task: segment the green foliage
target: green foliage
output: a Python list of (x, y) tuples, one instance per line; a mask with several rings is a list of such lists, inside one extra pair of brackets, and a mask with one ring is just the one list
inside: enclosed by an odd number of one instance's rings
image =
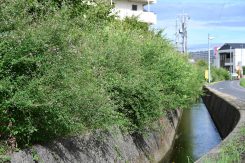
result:
[(10, 137), (15, 137), (17, 142), (20, 147), (33, 143), (45, 141), (58, 137), (99, 128), (108, 128), (115, 125), (132, 132), (143, 132), (144, 128), (149, 126), (169, 109), (186, 108), (194, 102), (201, 92), (202, 81), (195, 66), (188, 64), (187, 58), (178, 54), (173, 48), (171, 44), (153, 31), (149, 31), (147, 26), (134, 20), (127, 19), (126, 22), (114, 20), (114, 16), (110, 12), (110, 7), (105, 3), (84, 3), (80, 1), (37, 1), (11, 0), (7, 2), (5, 0), (0, 6), (1, 21), (0, 46), (0, 128), (1, 138), (6, 140)]
[(222, 68), (218, 68), (212, 67), (211, 70), (212, 74), (211, 72), (212, 77), (212, 81), (216, 81), (229, 80), (230, 78), (229, 73), (226, 69)]
[(245, 87), (245, 78), (241, 78), (240, 81), (240, 85), (243, 87)]
[(6, 155), (8, 150), (9, 150), (7, 144), (3, 142), (0, 141), (0, 161), (1, 163), (5, 163), (10, 162), (10, 157)]
[(207, 62), (203, 60), (198, 60), (200, 61), (197, 61), (196, 65), (202, 68), (207, 68), (208, 67), (208, 63)]
[(131, 30), (143, 30), (141, 31), (145, 32), (149, 31), (149, 27), (147, 23), (141, 22), (139, 22), (137, 17), (126, 17), (124, 21), (124, 28)]
[(207, 163), (227, 163), (236, 162), (240, 162), (243, 160), (243, 156), (245, 151), (245, 144), (244, 140), (245, 132), (245, 128), (241, 128), (239, 132), (231, 139), (224, 144), (221, 148), (221, 150), (218, 156), (219, 157), (213, 158), (215, 159), (209, 158), (204, 161)]
[(31, 153), (32, 151), (32, 157), (34, 162), (41, 162), (40, 159), (40, 158), (36, 150), (34, 149), (32, 149)]
[[(215, 82), (225, 80), (229, 80), (230, 78), (229, 73), (226, 69), (222, 68), (217, 68), (213, 66), (211, 66), (211, 76), (212, 82)], [(208, 66), (207, 62), (203, 61), (204, 60), (199, 60), (196, 64), (199, 68), (203, 78), (204, 78), (205, 70), (208, 70)]]

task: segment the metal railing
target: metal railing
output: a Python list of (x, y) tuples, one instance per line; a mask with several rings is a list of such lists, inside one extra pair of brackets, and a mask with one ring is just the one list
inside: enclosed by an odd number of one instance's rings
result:
[(228, 66), (233, 65), (233, 59), (230, 59), (226, 58), (224, 64), (225, 62), (225, 66)]

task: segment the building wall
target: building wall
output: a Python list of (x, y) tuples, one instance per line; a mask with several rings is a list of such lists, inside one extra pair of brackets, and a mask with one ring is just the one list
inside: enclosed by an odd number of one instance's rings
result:
[[(156, 15), (152, 12), (146, 11), (143, 6), (148, 4), (145, 2), (135, 2), (124, 0), (116, 0), (118, 1), (114, 1), (115, 5), (115, 9), (114, 11), (116, 12), (120, 19), (124, 19), (126, 17), (131, 17), (133, 16), (138, 17), (138, 20), (149, 24), (156, 24), (157, 19)], [(133, 10), (132, 9), (132, 5), (137, 5), (137, 11)], [(149, 9), (148, 6), (147, 8)]]
[(215, 58), (214, 61), (214, 66), (220, 68), (220, 54), (218, 53)]
[(115, 6), (115, 8), (121, 11), (128, 11), (126, 10), (132, 11), (132, 5), (137, 5), (138, 7), (137, 11), (139, 11), (143, 12), (143, 10), (144, 8), (142, 3), (133, 2), (125, 1), (116, 1)]
[(220, 53), (231, 53), (233, 60), (233, 72), (236, 72), (236, 66), (240, 65), (241, 63), (243, 67), (244, 65), (245, 67), (245, 49), (231, 49), (226, 50), (223, 50), (219, 51), (219, 52), (216, 59), (215, 60), (215, 66), (219, 68), (221, 67), (220, 62)]
[(242, 64), (242, 66), (245, 66), (245, 49), (235, 49), (235, 57), (234, 55), (235, 59), (235, 65), (238, 65), (240, 61)]

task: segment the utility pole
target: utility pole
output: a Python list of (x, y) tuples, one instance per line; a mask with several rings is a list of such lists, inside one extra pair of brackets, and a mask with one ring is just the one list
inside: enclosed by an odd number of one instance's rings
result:
[(208, 36), (208, 83), (210, 83), (211, 79), (211, 69), (210, 66), (211, 68), (210, 64), (211, 66), (210, 55), (210, 40), (214, 39), (214, 37), (211, 37), (209, 33)]
[(176, 17), (176, 27), (175, 40), (176, 47), (179, 51), (179, 28), (178, 21), (178, 17)]
[[(187, 31), (187, 21), (191, 18), (187, 15), (189, 14), (184, 13), (179, 15), (178, 15), (176, 19), (176, 45), (178, 49), (179, 47), (179, 42), (181, 45), (181, 49), (182, 53), (187, 53), (187, 44), (188, 46), (187, 42), (188, 38)], [(180, 35), (182, 39), (180, 43), (179, 41), (179, 37)]]
[(242, 62), (243, 56), (242, 58), (243, 52), (243, 43), (241, 46), (241, 58), (240, 67), (241, 71), (240, 69), (242, 75), (241, 76), (243, 75), (243, 66)]
[(243, 43), (241, 46), (241, 67), (242, 65), (242, 60), (243, 56), (242, 58), (243, 48)]
[(147, 4), (148, 12), (150, 12), (150, 4), (149, 0), (147, 0)]
[(231, 59), (232, 55), (231, 57), (231, 51), (232, 47), (230, 45), (230, 77), (232, 81), (232, 57)]

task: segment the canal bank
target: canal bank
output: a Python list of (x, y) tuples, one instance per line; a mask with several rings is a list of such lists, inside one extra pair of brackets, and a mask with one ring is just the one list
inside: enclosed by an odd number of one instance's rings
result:
[[(245, 102), (243, 97), (245, 92), (245, 89), (240, 90), (240, 88), (234, 88), (234, 84), (237, 85), (238, 81), (226, 81), (203, 87), (205, 93), (202, 98), (204, 103), (197, 103), (192, 109), (183, 111), (183, 115), (176, 135), (176, 139), (171, 154), (161, 162), (187, 163), (192, 162), (201, 162), (208, 163), (212, 162), (219, 163), (244, 162), (245, 143), (243, 143), (245, 138)], [(227, 84), (232, 87), (229, 89), (225, 89)], [(231, 91), (231, 94), (226, 93)]]
[[(159, 120), (157, 124), (158, 131), (153, 131), (148, 135), (126, 134), (115, 128), (114, 132), (106, 131), (108, 132), (99, 131), (78, 137), (74, 137), (55, 141), (48, 144), (40, 145), (36, 145), (29, 149), (13, 153), (11, 162), (35, 162), (34, 158), (44, 162), (123, 162), (157, 162), (167, 154), (172, 145), (181, 113), (179, 110), (171, 112), (165, 117)], [(231, 139), (237, 135), (245, 123), (244, 102), (239, 100), (236, 98), (220, 92), (211, 88), (205, 87), (206, 95), (203, 99), (219, 131), (223, 137), (227, 136), (222, 142), (196, 162), (209, 162), (206, 160), (215, 160), (219, 159), (221, 150), (227, 143)], [(207, 131), (207, 128), (202, 128), (198, 127), (201, 123), (193, 123), (187, 120), (193, 118), (197, 118), (195, 121), (199, 119), (195, 116), (199, 115), (203, 118), (206, 114), (204, 110), (199, 110), (194, 108), (191, 110), (187, 110), (183, 113), (183, 117), (187, 117), (183, 124), (192, 125), (197, 125), (191, 127), (200, 129), (199, 137), (206, 133), (201, 133), (201, 131)], [(196, 159), (213, 147), (209, 147), (194, 153), (192, 157)], [(196, 141), (196, 145), (199, 142), (209, 144), (203, 138)], [(183, 135), (178, 132), (176, 138), (181, 138)], [(186, 157), (188, 162), (193, 162), (190, 157)], [(203, 104), (197, 104), (202, 108), (204, 107)], [(186, 130), (187, 134), (193, 132)], [(217, 144), (218, 140), (214, 143), (214, 147)], [(193, 110), (193, 114), (189, 112)], [(179, 158), (183, 163), (183, 159)], [(177, 153), (173, 151), (174, 155)]]
[[(219, 132), (224, 139), (221, 143), (210, 151), (205, 155), (195, 162), (198, 162), (196, 163), (209, 162), (220, 162), (220, 160), (224, 157), (229, 158), (229, 153), (225, 153), (224, 154), (224, 150), (232, 141), (237, 140), (244, 140), (244, 136), (245, 135), (241, 134), (241, 130), (245, 128), (245, 102), (238, 97), (219, 91), (220, 88), (216, 89), (213, 88), (207, 85), (204, 89), (206, 94), (203, 98), (203, 100), (208, 109), (211, 116)], [(242, 153), (238, 153), (240, 158), (240, 162), (244, 162), (244, 158)], [(221, 162), (226, 162), (228, 163), (229, 161), (224, 160)]]
[(181, 110), (174, 110), (169, 112), (154, 124), (154, 130), (149, 131), (146, 135), (124, 133), (116, 127), (114, 129), (107, 131), (103, 131), (97, 130), (97, 131), (80, 136), (72, 137), (61, 139), (45, 144), (34, 145), (30, 148), (16, 152), (11, 155), (11, 163), (32, 163), (36, 162), (55, 163), (83, 163), (106, 162), (130, 162), (139, 163), (158, 162), (168, 153), (172, 146), (174, 139), (176, 131), (182, 112)]

